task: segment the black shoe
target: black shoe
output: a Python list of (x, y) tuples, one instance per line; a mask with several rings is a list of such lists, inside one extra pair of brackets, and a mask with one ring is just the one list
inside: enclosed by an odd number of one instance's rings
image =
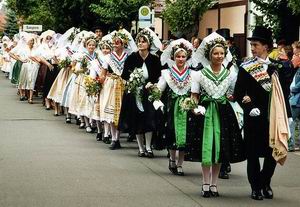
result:
[(262, 191), (263, 193), (264, 198), (269, 199), (273, 199), (273, 192), (270, 186), (265, 186)]
[(105, 144), (110, 144), (111, 142), (110, 141), (110, 137), (105, 137), (104, 136), (103, 141)]
[(85, 127), (85, 123), (83, 122), (81, 122), (79, 126), (79, 129), (84, 129)]
[(138, 156), (141, 157), (146, 157), (146, 156), (145, 152), (141, 151), (143, 152), (139, 151), (138, 152)]
[(136, 136), (132, 135), (129, 134), (128, 138), (127, 136), (127, 142), (133, 142), (133, 141), (135, 137)]
[(115, 141), (112, 141), (112, 142), (109, 148), (111, 150), (120, 149), (121, 147), (119, 140)]
[(170, 159), (169, 160), (169, 169), (173, 174), (177, 174), (177, 169), (176, 163), (175, 159), (174, 161)]
[(20, 97), (20, 101), (25, 101), (25, 97)]
[(66, 117), (66, 123), (70, 124), (71, 122), (71, 117)]
[(184, 176), (185, 175), (183, 170), (182, 166), (177, 166), (177, 175), (180, 176)]
[(229, 175), (228, 175), (227, 171), (220, 171), (219, 174), (219, 178), (224, 179), (229, 179)]
[[(210, 193), (212, 197), (219, 197), (219, 194), (217, 190), (217, 186), (215, 185), (210, 185), (209, 189), (210, 187)], [(212, 191), (211, 188), (216, 188), (216, 191)]]
[(100, 132), (101, 133), (97, 133), (96, 138), (97, 141), (102, 141), (102, 133)]
[(231, 172), (231, 165), (229, 163), (226, 169), (226, 172), (229, 173)]
[(92, 132), (90, 133), (95, 133), (97, 131), (97, 127), (93, 126), (91, 126)]
[(153, 158), (154, 156), (153, 152), (150, 148), (150, 150), (146, 150), (146, 156), (149, 158)]
[(80, 125), (81, 123), (80, 119), (76, 118), (76, 125)]
[(116, 142), (116, 149), (120, 149), (121, 148), (120, 141), (118, 139)]
[(204, 188), (204, 186), (209, 186), (209, 184), (203, 184), (202, 187), (201, 193), (202, 197), (207, 198), (211, 196), (210, 191), (210, 190), (205, 191)]
[(251, 198), (255, 200), (263, 200), (263, 196), (262, 195), (261, 190), (252, 190), (251, 194)]

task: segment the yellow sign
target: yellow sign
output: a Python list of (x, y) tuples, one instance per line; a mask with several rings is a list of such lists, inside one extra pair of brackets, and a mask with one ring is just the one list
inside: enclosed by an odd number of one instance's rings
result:
[(145, 7), (141, 9), (141, 13), (143, 16), (147, 16), (150, 12), (148, 8)]

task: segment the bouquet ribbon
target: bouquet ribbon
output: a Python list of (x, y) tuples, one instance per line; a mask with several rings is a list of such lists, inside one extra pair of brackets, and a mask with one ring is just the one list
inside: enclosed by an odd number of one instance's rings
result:
[(141, 91), (143, 89), (139, 89), (141, 90), (137, 91), (138, 94), (135, 95), (135, 99), (137, 108), (142, 112), (144, 112), (144, 109), (142, 104)]
[(186, 143), (186, 138), (187, 120), (187, 112), (182, 110), (181, 109), (179, 105), (180, 102), (185, 99), (185, 96), (180, 96), (182, 97), (177, 97), (174, 108), (174, 123), (175, 131), (176, 143), (177, 147), (184, 147)]
[[(218, 99), (214, 99), (210, 97), (206, 96), (205, 95), (201, 102), (208, 102), (208, 106), (206, 110), (203, 131), (202, 152), (202, 164), (205, 165), (210, 165), (214, 163), (218, 163), (219, 159), (220, 151), (220, 137), (221, 133), (220, 118), (218, 106), (219, 102), (221, 104), (225, 104), (226, 102), (226, 98), (227, 97), (223, 96)], [(214, 161), (212, 158), (213, 153), (213, 149), (215, 150), (214, 155)], [(212, 146), (215, 145), (215, 147)]]

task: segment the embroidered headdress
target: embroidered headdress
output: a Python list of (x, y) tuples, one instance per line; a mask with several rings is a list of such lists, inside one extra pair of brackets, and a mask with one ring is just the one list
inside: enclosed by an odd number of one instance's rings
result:
[(108, 33), (108, 37), (110, 37), (113, 43), (115, 39), (119, 38), (122, 42), (124, 46), (127, 53), (129, 54), (135, 51), (137, 51), (137, 47), (131, 35), (127, 30), (123, 29), (122, 29), (118, 31), (114, 31), (109, 34)]
[(204, 50), (204, 54), (205, 56), (209, 61), (211, 58), (211, 54), (214, 48), (216, 47), (220, 47), (224, 48), (225, 52), (225, 56), (226, 56), (228, 47), (227, 48), (227, 44), (226, 41), (222, 38), (216, 38), (214, 39), (213, 39), (206, 43)]
[(44, 32), (40, 35), (40, 38), (45, 39), (49, 36), (52, 37), (53, 37), (53, 36), (55, 33), (56, 32), (52, 30), (48, 30)]
[(186, 53), (187, 57), (187, 59), (191, 58), (192, 50), (192, 49), (187, 46), (189, 45), (187, 45), (182, 42), (180, 42), (180, 43), (173, 46), (172, 49), (171, 57), (174, 61), (176, 55), (178, 52), (183, 51)]
[(94, 35), (90, 35), (92, 36), (87, 36), (89, 37), (85, 38), (84, 45), (86, 46), (91, 42), (93, 41), (96, 45), (97, 44), (96, 37)]
[(80, 28), (73, 28), (75, 27), (71, 28), (70, 32), (71, 30), (71, 32), (68, 37), (68, 39), (70, 42), (74, 42), (73, 41), (78, 33), (80, 32)]
[(223, 47), (225, 51), (225, 57), (223, 63), (223, 64), (225, 67), (229, 64), (228, 63), (232, 61), (232, 56), (226, 43), (226, 41), (224, 37), (215, 32), (213, 32), (213, 33), (204, 38), (197, 50), (194, 52), (193, 57), (197, 63), (198, 62), (199, 62), (205, 67), (209, 66), (211, 63), (210, 61), (211, 57), (211, 53), (215, 47)]
[(142, 37), (144, 37), (147, 41), (149, 43), (150, 47), (149, 49), (151, 53), (155, 54), (156, 52), (162, 48), (162, 44), (158, 36), (149, 28), (144, 28), (137, 34), (136, 39), (136, 43), (138, 44), (139, 39)]
[(112, 34), (112, 40), (115, 41), (116, 39), (120, 39), (122, 42), (125, 48), (126, 46), (127, 48), (129, 41), (129, 37), (126, 33), (121, 30), (114, 32), (114, 34)]
[(175, 40), (171, 42), (168, 46), (163, 52), (161, 56), (161, 61), (162, 65), (168, 64), (169, 67), (172, 67), (175, 63), (174, 59), (175, 59), (176, 54), (181, 51), (183, 51), (186, 53), (187, 57), (187, 63), (188, 65), (192, 65), (193, 64), (192, 51), (193, 47), (191, 43), (188, 41), (182, 38), (181, 39)]
[(105, 46), (110, 48), (111, 51), (113, 49), (113, 45), (111, 41), (109, 40), (101, 40), (99, 44), (100, 49), (103, 49)]

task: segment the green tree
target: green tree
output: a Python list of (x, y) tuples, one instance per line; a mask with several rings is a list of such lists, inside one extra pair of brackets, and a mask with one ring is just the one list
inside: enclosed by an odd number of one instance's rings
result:
[[(249, 0), (255, 3), (255, 9), (261, 12), (261, 14), (258, 14), (252, 11), (256, 17), (256, 25), (263, 25), (271, 28), (274, 34), (275, 39), (282, 39), (280, 38), (289, 39), (294, 39), (296, 38), (291, 36), (295, 35), (293, 31), (287, 32), (291, 28), (297, 26), (300, 22), (299, 20), (300, 16), (300, 0), (271, 0), (267, 1), (255, 0)], [(254, 24), (250, 26), (255, 26)]]
[(298, 0), (288, 0), (288, 5), (292, 10), (294, 14), (299, 14), (300, 12), (300, 1)]
[(19, 28), (18, 27), (16, 15), (14, 11), (10, 10), (8, 10), (6, 22), (4, 33), (11, 38), (12, 38), (14, 34), (18, 33)]
[(116, 27), (121, 25), (127, 29), (130, 29), (132, 20), (137, 20), (138, 16), (138, 11), (141, 6), (149, 5), (151, 2), (151, 0), (99, 0), (95, 3), (91, 4), (90, 8), (94, 12), (100, 17), (102, 21), (115, 27)]
[(163, 12), (163, 17), (166, 21), (170, 27), (171, 32), (174, 34), (187, 35), (191, 33), (195, 33), (198, 29), (199, 22), (204, 13), (216, 3), (217, 3), (217, 1), (209, 0), (178, 0), (174, 1), (168, 0), (166, 2), (166, 8)]
[(92, 12), (89, 7), (93, 3), (97, 2), (99, 0), (7, 0), (7, 6), (16, 12), (17, 18), (23, 17), (26, 24), (42, 24), (44, 30), (48, 29), (52, 29), (58, 32), (64, 32), (69, 28), (73, 26), (78, 27), (85, 29), (91, 30), (94, 26), (98, 25), (102, 26), (104, 25), (100, 20), (99, 16)]

